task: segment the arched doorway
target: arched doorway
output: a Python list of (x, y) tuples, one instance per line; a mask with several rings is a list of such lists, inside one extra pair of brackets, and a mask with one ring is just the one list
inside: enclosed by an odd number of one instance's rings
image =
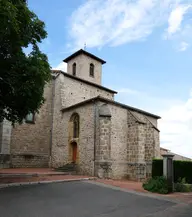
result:
[(76, 142), (72, 142), (71, 144), (72, 148), (72, 162), (75, 163), (76, 163), (77, 159), (77, 143)]

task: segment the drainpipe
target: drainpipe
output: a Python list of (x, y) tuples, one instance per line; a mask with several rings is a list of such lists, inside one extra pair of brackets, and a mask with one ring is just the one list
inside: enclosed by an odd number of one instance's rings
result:
[(94, 104), (94, 177), (96, 175), (95, 168), (96, 153), (96, 127), (97, 121), (96, 123), (97, 113), (97, 106), (95, 101)]
[(52, 137), (53, 131), (53, 125), (54, 111), (54, 107), (55, 91), (55, 87), (56, 77), (58, 76), (54, 75), (53, 76), (53, 83), (52, 92), (52, 96), (51, 111), (51, 126), (50, 135), (50, 139), (49, 154), (49, 159), (51, 159), (51, 160), (50, 162), (50, 166), (52, 166), (52, 159), (51, 157), (52, 153), (52, 139), (53, 135)]

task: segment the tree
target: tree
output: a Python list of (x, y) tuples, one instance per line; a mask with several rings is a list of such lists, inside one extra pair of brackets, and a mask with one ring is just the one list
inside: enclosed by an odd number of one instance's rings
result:
[[(47, 33), (45, 29), (45, 24), (38, 18), (36, 14), (29, 10), (26, 0), (0, 0), (0, 121), (6, 119), (12, 122), (13, 124), (17, 122), (21, 123), (26, 116), (28, 114), (32, 112), (38, 112), (45, 99), (43, 98), (44, 87), (51, 78), (51, 72), (49, 63), (46, 55), (40, 51), (38, 44), (47, 37)], [(22, 49), (32, 44), (32, 52), (27, 56)]]

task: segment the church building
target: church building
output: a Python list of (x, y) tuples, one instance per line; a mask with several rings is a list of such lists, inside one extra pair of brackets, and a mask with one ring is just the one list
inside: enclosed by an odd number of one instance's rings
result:
[(13, 127), (7, 121), (1, 122), (0, 133), (0, 164), (9, 167), (46, 167), (57, 168), (72, 164), (74, 165), (78, 174), (108, 178), (120, 179), (125, 178), (138, 181), (145, 179), (151, 175), (151, 165), (153, 157), (159, 157), (160, 153), (160, 148), (158, 122), (159, 116), (150, 113), (115, 101), (115, 95), (117, 92), (101, 85), (102, 77), (102, 65), (106, 63), (104, 60), (82, 49), (63, 60), (67, 65), (67, 73), (60, 70), (52, 70), (52, 79), (50, 83), (46, 85), (44, 92), (45, 102), (41, 108), (39, 113), (33, 114), (29, 114), (22, 125), (17, 125)]

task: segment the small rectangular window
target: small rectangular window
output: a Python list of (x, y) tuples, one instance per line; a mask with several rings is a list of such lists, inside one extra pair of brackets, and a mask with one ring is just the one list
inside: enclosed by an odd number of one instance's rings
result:
[(29, 113), (26, 117), (25, 119), (26, 123), (35, 123), (34, 113)]

